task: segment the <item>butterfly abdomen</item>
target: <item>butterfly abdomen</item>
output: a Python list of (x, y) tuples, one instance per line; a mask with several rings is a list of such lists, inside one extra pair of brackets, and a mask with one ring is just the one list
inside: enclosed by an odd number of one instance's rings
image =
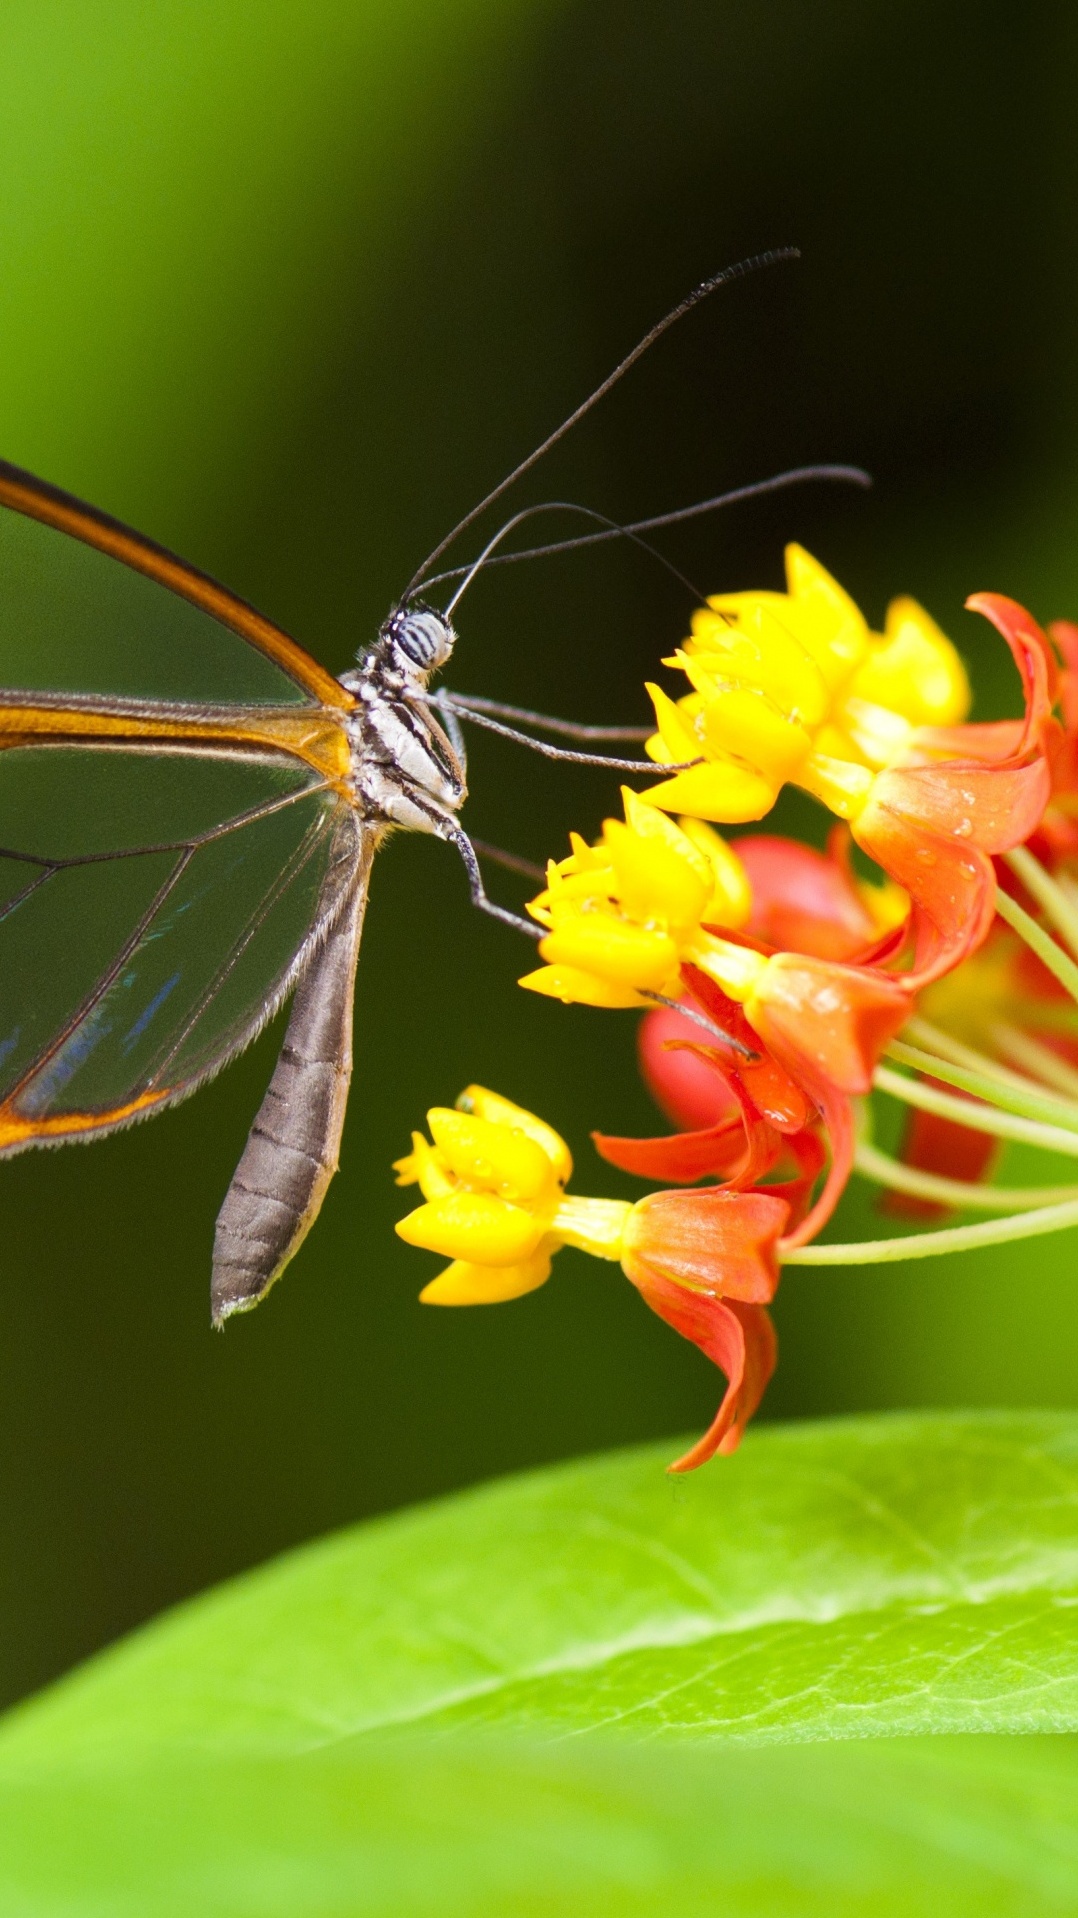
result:
[(316, 1218), (337, 1166), (352, 1066), (353, 990), (367, 890), (368, 861), (360, 866), (344, 906), (320, 950), (313, 957), (296, 991), (282, 1052), (217, 1220), (211, 1292), (214, 1325), (257, 1304), (289, 1262)]

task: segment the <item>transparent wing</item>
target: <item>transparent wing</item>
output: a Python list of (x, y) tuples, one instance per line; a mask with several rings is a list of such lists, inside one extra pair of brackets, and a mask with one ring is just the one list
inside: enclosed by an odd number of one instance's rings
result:
[(352, 884), (360, 851), (360, 827), (345, 800), (298, 763), (279, 760), (58, 746), (14, 748), (0, 755), (0, 1151), (108, 1130), (188, 1092), (251, 1039), (288, 990)]
[(111, 699), (277, 707), (312, 703), (347, 710), (353, 698), (296, 643), (233, 594), (133, 530), (13, 466), (0, 461), (0, 687), (31, 692), (94, 695)]

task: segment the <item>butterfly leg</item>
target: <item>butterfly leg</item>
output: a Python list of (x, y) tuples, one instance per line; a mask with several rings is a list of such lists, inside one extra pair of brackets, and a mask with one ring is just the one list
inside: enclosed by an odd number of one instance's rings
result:
[[(484, 702), (482, 709), (476, 704), (465, 704), (459, 698), (447, 697), (452, 703), (452, 707), (439, 697), (438, 710), (448, 719), (452, 708), (457, 717), (525, 747), (550, 760), (602, 767), (610, 770), (656, 775), (656, 762), (566, 749), (535, 738), (491, 716), (489, 708), (494, 702)], [(661, 768), (664, 776), (700, 763), (698, 758), (681, 762), (663, 762)], [(551, 729), (565, 730), (569, 722), (543, 722)], [(606, 737), (612, 731), (619, 736), (625, 729), (603, 729)], [(641, 729), (632, 729), (630, 736), (637, 736)], [(588, 728), (586, 732), (590, 735), (600, 729)]]
[(443, 690), (433, 696), (433, 702), (437, 707), (445, 729), (460, 767), (462, 779), (466, 780), (467, 768), (467, 750), (464, 732), (450, 694)]
[(456, 848), (464, 864), (468, 879), (471, 900), (474, 906), (537, 941), (546, 935), (543, 928), (490, 900), (485, 890), (476, 853), (471, 841), (456, 821), (447, 818), (438, 834)]
[(642, 741), (653, 735), (656, 729), (655, 724), (616, 726), (569, 721), (484, 697), (454, 693), (443, 688), (435, 697), (441, 710), (448, 711), (483, 713), (495, 718), (531, 725), (536, 729), (582, 742), (623, 741)]
[(543, 866), (514, 853), (471, 835), (471, 845), (481, 861), (492, 863), (541, 885), (545, 884), (546, 874)]

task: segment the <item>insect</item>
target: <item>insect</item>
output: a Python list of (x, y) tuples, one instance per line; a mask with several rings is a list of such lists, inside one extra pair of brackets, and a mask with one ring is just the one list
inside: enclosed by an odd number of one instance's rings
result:
[[(336, 1168), (352, 1064), (353, 989), (372, 858), (391, 829), (429, 832), (455, 847), (464, 862), (474, 903), (535, 937), (539, 930), (486, 897), (476, 851), (458, 819), (466, 790), (461, 718), (496, 727), (552, 755), (631, 767), (639, 763), (551, 747), (503, 726), (504, 718), (531, 718), (543, 730), (591, 740), (642, 737), (647, 728), (584, 728), (427, 690), (454, 650), (453, 607), (519, 514), (472, 564), (435, 578), (464, 577), (444, 612), (418, 598), (447, 546), (540, 457), (681, 313), (744, 266), (708, 281), (646, 337), (598, 391), (439, 544), (356, 667), (336, 677), (238, 597), (131, 529), (23, 471), (0, 462), (0, 682), (0, 924), (0, 1157), (34, 1146), (92, 1139), (155, 1113), (191, 1093), (248, 1045), (291, 992), (295, 994), (281, 1054), (217, 1220), (210, 1300), (215, 1325), (259, 1302), (312, 1226)], [(584, 541), (643, 530), (716, 505), (706, 501), (682, 513), (583, 535)], [(819, 468), (761, 483), (763, 488), (804, 476), (849, 477), (847, 469)]]

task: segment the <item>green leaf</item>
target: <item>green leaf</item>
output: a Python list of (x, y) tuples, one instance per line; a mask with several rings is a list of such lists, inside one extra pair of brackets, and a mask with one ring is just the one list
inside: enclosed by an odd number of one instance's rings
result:
[(185, 1743), (220, 1751), (297, 1752), (389, 1728), (483, 1727), (548, 1734), (614, 1728), (654, 1737), (721, 1735), (761, 1741), (949, 1731), (1078, 1729), (1078, 1418), (1070, 1414), (969, 1414), (888, 1417), (757, 1429), (737, 1456), (682, 1480), (665, 1476), (673, 1445), (615, 1454), (511, 1479), (329, 1538), (236, 1581), (152, 1625), (13, 1718), (0, 1742), (0, 1764), (30, 1754)]
[(1078, 1742), (1069, 1738), (914, 1739), (755, 1750), (720, 1744), (709, 1750), (597, 1740), (535, 1746), (380, 1739), (288, 1759), (179, 1759), (58, 1771), (4, 1788), (0, 1826), (0, 1905), (6, 1918), (1043, 1918), (1078, 1910)]
[[(509, 1480), (325, 1540), (180, 1609), (10, 1716), (0, 1737), (0, 1910), (17, 1918), (167, 1918), (380, 1913), (713, 1913), (1022, 1913), (1078, 1909), (1078, 1739), (1000, 1737), (1078, 1728), (1078, 1416), (1045, 1414), (905, 1416), (757, 1430), (737, 1457), (681, 1482), (663, 1474), (673, 1445), (591, 1460)], [(889, 1738), (887, 1734), (977, 1732), (990, 1737)]]

